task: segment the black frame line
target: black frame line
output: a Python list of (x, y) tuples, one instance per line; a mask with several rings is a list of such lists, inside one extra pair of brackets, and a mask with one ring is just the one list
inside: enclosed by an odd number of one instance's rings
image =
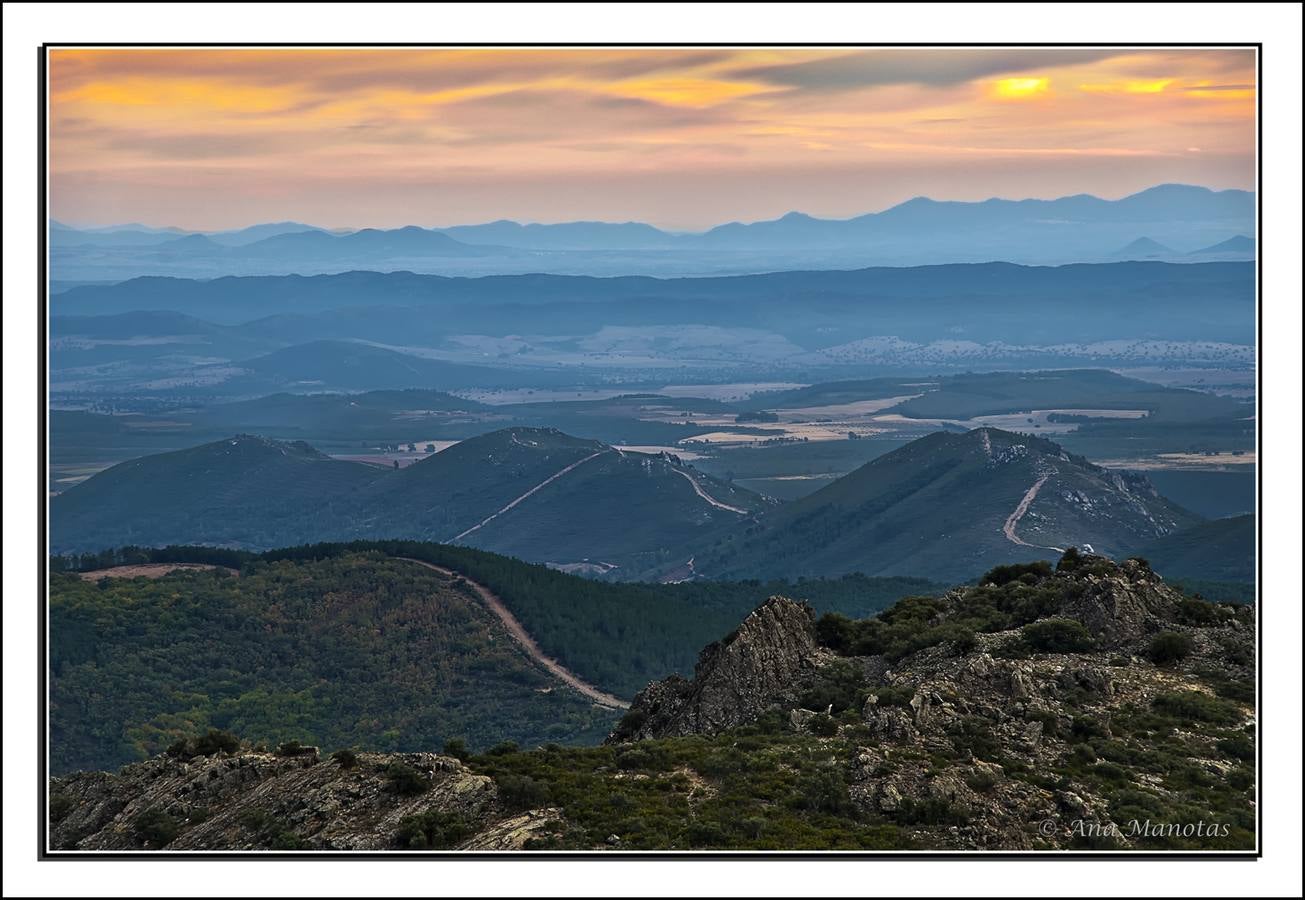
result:
[[(177, 42), (45, 42), (38, 47), (38, 148), (37, 197), (38, 301), (39, 469), (37, 477), (39, 546), (38, 719), (39, 723), (38, 860), (363, 860), (651, 860), (1013, 860), (1259, 860), (1263, 855), (1263, 718), (1261, 686), (1263, 682), (1263, 549), (1259, 530), (1263, 505), (1262, 363), (1263, 309), (1263, 42), (1153, 42), (751, 42), (588, 42), (574, 43), (496, 42), (421, 43), (403, 42)], [(399, 851), (57, 851), (48, 848), (48, 596), (49, 590), (48, 477), (48, 51), (55, 49), (282, 49), (305, 48), (342, 49), (460, 49), (467, 48), (550, 49), (597, 48), (611, 49), (764, 48), (786, 49), (969, 48), (1080, 48), (1252, 49), (1256, 51), (1256, 587), (1256, 849), (1252, 851), (982, 851), (840, 851), (836, 850), (718, 851)]]

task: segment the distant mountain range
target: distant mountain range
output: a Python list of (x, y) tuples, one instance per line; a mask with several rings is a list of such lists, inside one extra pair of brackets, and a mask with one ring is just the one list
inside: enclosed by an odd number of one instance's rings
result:
[(666, 454), (634, 453), (548, 429), (514, 427), (472, 438), (397, 471), (332, 459), (301, 442), (281, 442), (245, 435), (113, 466), (51, 500), (52, 552), (96, 551), (123, 544), (203, 543), (252, 549), (328, 540), (400, 538), (454, 542), (591, 574), (669, 580), (930, 573), (936, 580), (964, 580), (996, 565), (1045, 558), (1073, 545), (1119, 558), (1144, 551), (1165, 576), (1245, 581), (1254, 565), (1240, 521), (1208, 521), (1165, 500), (1142, 475), (1103, 469), (1045, 439), (985, 427), (964, 433), (937, 432), (879, 457), (809, 496), (783, 505), (709, 476)]
[[(241, 323), (243, 336), (274, 337), (283, 343), (313, 339), (360, 339), (400, 346), (435, 346), (452, 335), (585, 335), (610, 327), (641, 328), (693, 325), (772, 332), (789, 341), (788, 353), (888, 334), (908, 341), (999, 342), (1009, 346), (1130, 339), (1254, 343), (1254, 268), (1246, 262), (1215, 262), (1183, 265), (1155, 262), (1116, 262), (1111, 264), (1031, 267), (1000, 263), (829, 271), (803, 271), (744, 276), (672, 279), (530, 275), (456, 278), (408, 273), (351, 272), (338, 275), (227, 277), (204, 281), (149, 277), (118, 284), (77, 287), (51, 298), (54, 317), (119, 314), (147, 310), (179, 313), (226, 325)], [(748, 348), (739, 358), (756, 362), (757, 352)]]
[(1138, 238), (1116, 252), (1113, 257), (1123, 260), (1157, 260), (1174, 262), (1183, 261), (1248, 260), (1255, 259), (1255, 240), (1244, 235), (1237, 235), (1214, 245), (1200, 248), (1183, 254), (1148, 237)]
[[(920, 196), (883, 211), (845, 219), (820, 219), (796, 211), (770, 221), (725, 223), (702, 232), (674, 233), (643, 223), (572, 222), (553, 224), (524, 224), (509, 220), (432, 229), (412, 225), (391, 230), (365, 229), (342, 234), (295, 222), (269, 223), (227, 232), (186, 232), (132, 225), (80, 230), (54, 221), (49, 229), (55, 280), (120, 280), (146, 274), (208, 277), (225, 274), (309, 274), (366, 269), (476, 274), (542, 272), (565, 274), (703, 274), (803, 268), (846, 268), (858, 265), (909, 265), (1000, 260), (1025, 263), (1058, 263), (1144, 257), (1121, 255), (1118, 248), (1140, 239), (1196, 251), (1255, 231), (1255, 196), (1250, 192), (1181, 185), (1162, 185), (1113, 201), (1084, 194), (1049, 200), (940, 201)], [(1213, 252), (1248, 259), (1254, 250), (1233, 246)]]

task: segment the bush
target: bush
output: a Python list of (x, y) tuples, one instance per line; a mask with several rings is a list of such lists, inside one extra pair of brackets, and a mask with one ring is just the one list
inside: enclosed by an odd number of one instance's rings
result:
[(147, 849), (161, 849), (175, 839), (181, 828), (176, 819), (157, 807), (151, 806), (138, 815), (133, 822), (133, 830), (135, 835)]
[(63, 820), (71, 811), (75, 804), (72, 798), (64, 794), (55, 794), (50, 796), (49, 801), (48, 810), (49, 818), (52, 823), (57, 823)]
[(1255, 759), (1255, 747), (1253, 742), (1247, 737), (1240, 735), (1233, 735), (1217, 741), (1217, 747), (1219, 751), (1236, 760), (1244, 762), (1249, 762)]
[(503, 774), (495, 777), (500, 799), (509, 810), (516, 812), (541, 807), (548, 804), (550, 795), (547, 784), (526, 775)]
[(1176, 603), (1176, 618), (1183, 624), (1199, 627), (1207, 627), (1217, 625), (1230, 615), (1229, 609), (1201, 599), (1184, 597)]
[(294, 757), (306, 755), (311, 755), (317, 752), (317, 748), (303, 745), (298, 741), (289, 741), (279, 745), (275, 751), (275, 755), (285, 757)]
[(443, 746), (443, 751), (445, 755), (464, 761), (471, 755), (465, 740), (458, 738), (446, 740)]
[(194, 740), (191, 744), (191, 752), (193, 756), (210, 756), (219, 752), (234, 753), (240, 749), (240, 740), (234, 734), (216, 729), (209, 729), (204, 735)]
[(821, 713), (811, 719), (807, 725), (808, 730), (813, 734), (825, 737), (832, 737), (838, 733), (838, 724), (831, 716)]
[(1002, 586), (1017, 580), (1030, 585), (1050, 576), (1054, 573), (1051, 564), (1046, 561), (1035, 561), (1037, 562), (997, 566), (985, 573), (980, 580), (980, 585), (991, 585)]
[(354, 751), (347, 749), (342, 749), (334, 752), (331, 758), (336, 761), (340, 768), (346, 770), (355, 768), (358, 762), (357, 755)]
[(515, 741), (507, 740), (494, 745), (484, 752), (486, 756), (503, 756), (518, 753), (520, 750), (519, 746)]
[(1056, 572), (1072, 572), (1076, 570), (1083, 564), (1084, 560), (1076, 547), (1069, 547), (1063, 554), (1056, 567)]
[(1084, 625), (1076, 620), (1061, 618), (1051, 618), (1023, 626), (1022, 639), (1027, 646), (1035, 651), (1053, 653), (1084, 652), (1093, 649), (1094, 641)]
[(867, 692), (864, 676), (852, 665), (841, 661), (821, 669), (816, 683), (798, 699), (798, 705), (803, 708), (822, 712), (826, 710), (836, 714), (850, 708), (859, 709), (864, 702)]
[(881, 706), (908, 707), (917, 692), (917, 686), (909, 684), (902, 685), (892, 685), (876, 688), (871, 691), (877, 698), (876, 705)]
[(385, 771), (388, 787), (393, 793), (406, 797), (416, 796), (426, 792), (430, 787), (429, 779), (407, 764), (396, 762), (388, 764)]
[(404, 817), (400, 822), (395, 837), (395, 844), (400, 849), (426, 849), (435, 850), (450, 849), (476, 832), (474, 827), (456, 813), (433, 809), (418, 815)]
[(1148, 646), (1147, 655), (1155, 664), (1163, 666), (1173, 665), (1189, 657), (1194, 650), (1194, 641), (1190, 636), (1179, 632), (1165, 631), (1158, 634), (1152, 639)]
[(1198, 691), (1185, 691), (1158, 695), (1152, 702), (1153, 709), (1159, 713), (1187, 724), (1202, 722), (1225, 726), (1234, 725), (1243, 717), (1234, 705)]

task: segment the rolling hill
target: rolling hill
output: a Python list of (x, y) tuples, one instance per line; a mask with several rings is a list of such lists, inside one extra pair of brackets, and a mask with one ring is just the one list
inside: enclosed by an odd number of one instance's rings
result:
[(1219, 243), (1193, 251), (1187, 255), (1207, 258), (1240, 259), (1253, 258), (1256, 251), (1256, 243), (1253, 238), (1243, 235), (1237, 235)]
[(1186, 529), (1163, 536), (1141, 548), (1138, 553), (1149, 561), (1155, 571), (1171, 579), (1198, 580), (1252, 584), (1256, 577), (1255, 552), (1256, 521), (1254, 515), (1243, 515), (1202, 522)]
[(1046, 440), (991, 428), (980, 428), (962, 434), (938, 432), (883, 455), (816, 492), (769, 513), (696, 556), (696, 572), (709, 578), (762, 577), (779, 572), (794, 575), (859, 571), (871, 575), (928, 573), (931, 578), (962, 581), (998, 564), (1045, 558), (1073, 545), (1111, 556), (1124, 556), (1155, 539), (1197, 523), (1200, 518), (1162, 499), (1143, 476), (1104, 470)]
[[(348, 272), (336, 275), (219, 277), (210, 280), (140, 277), (116, 284), (76, 286), (51, 299), (55, 315), (102, 315), (140, 310), (173, 310), (224, 324), (248, 323), (246, 334), (268, 336), (253, 320), (290, 314), (310, 319), (292, 324), (292, 332), (320, 337), (364, 339), (386, 344), (434, 346), (449, 334), (588, 334), (610, 326), (640, 327), (693, 324), (768, 330), (802, 347), (815, 348), (871, 335), (894, 335), (907, 341), (933, 341), (962, 334), (967, 341), (1051, 345), (1125, 339), (1253, 342), (1254, 266), (1245, 262), (1198, 262), (1183, 264), (1144, 261), (1041, 267), (997, 263), (790, 272), (711, 278), (591, 277), (520, 275), (456, 278), (400, 272)], [(794, 303), (801, 303), (805, 315), (793, 316)]]
[[(513, 428), (466, 440), (403, 470), (371, 496), (375, 504), (352, 534), (360, 538), (401, 535), (426, 540), (456, 541), (529, 560), (568, 565), (590, 562), (602, 568), (634, 558), (661, 560), (771, 506), (761, 495), (735, 487), (690, 468), (672, 456), (621, 451), (597, 441), (578, 439), (548, 428)], [(438, 507), (428, 501), (435, 495), (442, 499)]]
[(156, 579), (54, 575), (51, 586), (51, 768), (58, 773), (78, 768), (110, 768), (163, 751), (177, 738), (212, 727), (233, 728), (273, 747), (284, 741), (409, 750), (459, 737), (480, 748), (506, 739), (527, 742), (597, 740), (616, 717), (566, 688), (523, 654), (497, 618), (455, 580), (408, 562), (360, 552), (322, 560), (251, 562), (237, 576), (223, 571), (176, 571)]
[(329, 458), (303, 442), (285, 443), (244, 434), (184, 450), (139, 458), (113, 466), (50, 500), (50, 544), (53, 552), (94, 550), (124, 544), (158, 545), (189, 542), (238, 547), (259, 548), (299, 542), (309, 513), (324, 514), (347, 502), (385, 473), (376, 469)]
[(1174, 250), (1148, 237), (1140, 237), (1113, 254), (1113, 258), (1125, 260), (1145, 260), (1154, 259), (1165, 260), (1177, 255)]
[(510, 428), (467, 440), (401, 470), (392, 471), (331, 459), (302, 442), (286, 443), (245, 435), (176, 452), (141, 458), (106, 470), (52, 499), (52, 549), (57, 552), (98, 550), (122, 544), (204, 543), (259, 549), (313, 541), (370, 538), (405, 538), (454, 542), (508, 552), (530, 561), (609, 568), (637, 559), (644, 565), (679, 557), (682, 548), (703, 542), (771, 504), (767, 499), (697, 472), (673, 457), (621, 451), (600, 442), (572, 437), (552, 429)]

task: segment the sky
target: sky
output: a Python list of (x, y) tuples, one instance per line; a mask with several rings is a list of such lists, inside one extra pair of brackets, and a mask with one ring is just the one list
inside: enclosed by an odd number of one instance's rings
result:
[(879, 210), (919, 195), (948, 200), (1051, 198), (1084, 192), (1113, 199), (1163, 182), (1253, 190), (1255, 178), (1255, 59), (1253, 50), (1028, 48), (580, 49), (52, 49), (49, 58), (50, 215), (63, 222), (88, 226), (132, 222), (201, 230), (291, 219), (325, 227), (449, 226), (509, 218), (520, 221), (637, 220), (679, 230), (771, 218), (796, 210), (821, 217), (846, 217)]

